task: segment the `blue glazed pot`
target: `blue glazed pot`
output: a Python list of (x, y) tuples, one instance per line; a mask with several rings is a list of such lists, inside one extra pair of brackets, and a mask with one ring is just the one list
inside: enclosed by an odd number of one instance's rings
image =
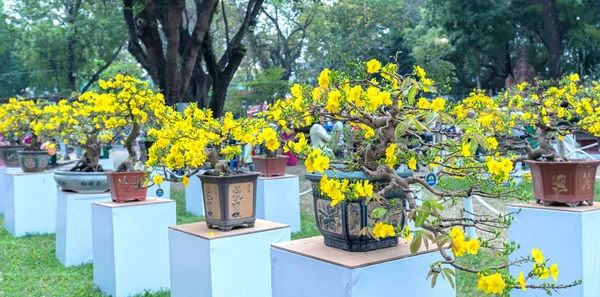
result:
[(27, 173), (43, 172), (46, 168), (50, 161), (51, 156), (45, 151), (18, 151), (17, 154), (18, 154), (19, 164), (22, 170)]
[[(330, 206), (331, 200), (320, 193), (319, 183), (323, 175), (319, 174), (311, 174), (307, 173), (306, 177), (312, 184), (313, 199), (315, 216), (318, 228), (323, 236), (326, 245), (348, 251), (355, 252), (363, 252), (371, 250), (396, 246), (398, 245), (398, 237), (392, 237), (378, 240), (367, 236), (360, 235), (360, 231), (366, 227), (373, 227), (378, 221), (369, 217), (372, 211), (378, 207), (375, 203), (367, 205), (364, 199), (342, 201), (334, 206)], [(362, 172), (343, 172), (335, 171), (335, 177), (341, 180), (345, 179), (354, 180), (369, 180), (380, 188), (388, 184), (384, 181), (370, 179)], [(397, 191), (390, 191), (385, 193), (385, 199), (398, 199), (395, 210), (405, 209), (404, 191), (399, 190)], [(386, 221), (403, 229), (406, 220), (404, 210), (400, 214), (390, 217), (386, 217)], [(323, 173), (330, 178), (334, 178), (334, 171), (328, 170)], [(412, 176), (412, 172), (406, 173), (402, 172), (403, 176)]]

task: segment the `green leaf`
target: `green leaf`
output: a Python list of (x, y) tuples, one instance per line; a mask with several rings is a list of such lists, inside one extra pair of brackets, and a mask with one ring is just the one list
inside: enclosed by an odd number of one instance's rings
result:
[(410, 105), (414, 104), (415, 100), (415, 97), (418, 91), (417, 87), (413, 86), (411, 86), (408, 92), (407, 98)]
[(447, 268), (443, 270), (443, 274), (445, 275), (449, 282), (452, 288), (454, 289), (455, 287), (454, 281), (452, 277), (448, 272), (446, 269), (449, 269)]
[(437, 278), (439, 274), (440, 273), (434, 273), (432, 279), (431, 283), (431, 287), (434, 288), (436, 286)]
[(395, 135), (397, 139), (398, 139), (402, 138), (405, 134), (410, 125), (412, 118), (409, 118), (398, 124), (395, 129)]
[(387, 212), (387, 210), (383, 208), (377, 208), (373, 210), (370, 216), (371, 218), (375, 219), (379, 219), (383, 217)]
[(421, 227), (425, 222), (430, 214), (431, 213), (427, 212), (420, 210), (421, 211), (417, 211), (417, 215), (415, 219), (415, 227)]
[(414, 235), (413, 239), (410, 245), (410, 250), (412, 254), (413, 254), (417, 253), (421, 245), (422, 239), (422, 234), (418, 232), (415, 232)]
[(427, 126), (426, 126), (421, 122), (416, 119), (413, 119), (413, 124), (417, 130), (420, 134), (425, 130), (429, 130)]

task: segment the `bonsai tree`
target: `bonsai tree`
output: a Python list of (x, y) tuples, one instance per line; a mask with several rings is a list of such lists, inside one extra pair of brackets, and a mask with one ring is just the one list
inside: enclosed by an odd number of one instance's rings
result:
[(29, 132), (30, 138), (30, 142), (24, 150), (27, 151), (41, 151), (39, 139), (42, 136), (52, 136), (58, 127), (53, 123), (48, 121), (52, 107), (50, 102), (43, 100), (19, 100), (11, 97), (8, 103), (0, 106), (0, 132), (5, 136), (12, 136), (18, 138), (19, 140), (10, 139), (11, 143), (18, 144), (25, 144), (24, 138)]
[(70, 171), (87, 172), (100, 172), (104, 170), (99, 164), (100, 152), (103, 146), (113, 144), (118, 136), (124, 135), (123, 131), (128, 128), (131, 132), (126, 136), (124, 144), (128, 152), (128, 158), (117, 167), (117, 171), (133, 171), (137, 160), (135, 141), (140, 132), (140, 126), (148, 121), (152, 116), (153, 110), (162, 108), (164, 104), (164, 98), (162, 94), (153, 92), (149, 87), (148, 83), (129, 76), (118, 75), (106, 81), (102, 80), (99, 81), (100, 92), (86, 92), (73, 101), (61, 100), (52, 110), (53, 117), (49, 120), (60, 127), (60, 135), (66, 143), (82, 146), (85, 148), (84, 158), (73, 167)]
[[(410, 243), (410, 249), (414, 254), (422, 245), (436, 249), (442, 254), (443, 260), (432, 264), (428, 276), (434, 286), (440, 274), (453, 284), (454, 274), (451, 268), (478, 275), (478, 289), (488, 294), (495, 293), (500, 294), (508, 290), (533, 288), (547, 291), (570, 287), (579, 283), (557, 284), (558, 265), (548, 261), (539, 250), (533, 249), (530, 257), (522, 257), (509, 262), (509, 256), (518, 246), (502, 239), (501, 232), (511, 226), (511, 214), (496, 216), (477, 214), (473, 217), (462, 214), (458, 216), (444, 212), (446, 203), (453, 204), (472, 195), (495, 199), (514, 198), (524, 200), (529, 198), (509, 175), (514, 168), (513, 155), (501, 150), (496, 134), (500, 121), (489, 121), (490, 116), (506, 117), (508, 111), (494, 110), (496, 102), (477, 93), (460, 104), (454, 106), (441, 97), (430, 100), (420, 96), (426, 93), (435, 93), (434, 82), (426, 76), (426, 72), (417, 66), (410, 75), (399, 75), (397, 63), (382, 64), (376, 60), (371, 60), (348, 72), (323, 70), (318, 77), (318, 86), (296, 85), (292, 88), (292, 98), (278, 101), (267, 111), (268, 120), (279, 123), (283, 127), (309, 127), (321, 117), (333, 120), (341, 120), (360, 129), (355, 135), (356, 149), (343, 160), (334, 159), (329, 152), (309, 146), (302, 134), (297, 140), (286, 143), (284, 148), (305, 159), (306, 171), (323, 174), (314, 193), (315, 199), (323, 195), (332, 207), (344, 202), (363, 201), (372, 211), (369, 216), (375, 223), (360, 230), (360, 235), (380, 240), (399, 236)], [(395, 170), (403, 163), (414, 171), (419, 167), (438, 170), (439, 185), (433, 187), (421, 176), (400, 177)], [(488, 253), (507, 262), (497, 266), (462, 264), (460, 258), (467, 254)], [(408, 217), (419, 230), (402, 227), (401, 217), (405, 211), (401, 199), (406, 200), (410, 211)], [(411, 185), (420, 187), (436, 198), (419, 202)], [(534, 264), (517, 275), (509, 275), (504, 268), (528, 263)], [(342, 178), (345, 171), (361, 171), (368, 179)], [(463, 229), (467, 227), (477, 228), (483, 235), (477, 238), (468, 238)], [(425, 141), (423, 131), (441, 135), (441, 141), (434, 143)], [(489, 111), (490, 115), (482, 113), (472, 120), (468, 114), (471, 107)], [(545, 280), (541, 285), (530, 283), (531, 278)], [(463, 130), (459, 133), (448, 127), (457, 127)], [(323, 214), (330, 208), (323, 208)], [(554, 281), (546, 281), (551, 276)]]
[(149, 130), (149, 136), (156, 139), (155, 144), (150, 148), (147, 166), (164, 166), (174, 170), (183, 170), (187, 173), (182, 177), (183, 181), (187, 186), (188, 177), (197, 173), (206, 166), (210, 168), (207, 174), (220, 175), (230, 175), (239, 173), (230, 170), (228, 164), (219, 161), (222, 154), (227, 161), (241, 154), (241, 144), (251, 143), (255, 145), (264, 143), (268, 150), (275, 151), (281, 146), (277, 134), (273, 128), (269, 127), (267, 122), (260, 118), (246, 118), (234, 119), (232, 113), (227, 113), (221, 118), (214, 118), (211, 109), (200, 109), (194, 104), (190, 104), (183, 113), (176, 112), (172, 107), (165, 107), (156, 113), (162, 124), (161, 129), (153, 129)]

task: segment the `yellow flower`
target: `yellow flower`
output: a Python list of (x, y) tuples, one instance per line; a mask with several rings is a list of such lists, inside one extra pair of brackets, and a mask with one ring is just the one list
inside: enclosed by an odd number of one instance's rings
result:
[(397, 145), (394, 143), (392, 143), (386, 150), (386, 165), (392, 169), (393, 169), (397, 162), (397, 155), (396, 157)]
[(162, 175), (158, 174), (157, 174), (152, 178), (152, 182), (157, 185), (158, 185), (162, 184), (163, 180), (163, 179)]
[(473, 255), (477, 254), (478, 251), (480, 247), (478, 240), (474, 239), (472, 239), (467, 242), (467, 251), (468, 253)]
[(425, 80), (426, 74), (426, 73), (424, 69), (419, 66), (415, 66), (415, 72), (419, 78), (423, 80), (424, 78)]
[(323, 156), (319, 156), (315, 158), (312, 165), (315, 171), (322, 173), (325, 171), (323, 170), (329, 169), (329, 160), (327, 157)]
[(541, 264), (545, 261), (543, 254), (539, 249), (535, 248), (534, 247), (531, 251), (532, 258), (534, 259), (536, 263)]
[(498, 143), (495, 137), (491, 136), (486, 138), (489, 150), (490, 149), (496, 149), (498, 147)]
[(367, 67), (367, 72), (370, 73), (378, 73), (381, 68), (381, 64), (378, 60), (374, 59), (369, 60), (366, 65)]
[(365, 182), (359, 182), (361, 181), (356, 182), (355, 187), (355, 196), (356, 198), (365, 197), (369, 197), (373, 195), (373, 185), (367, 180), (363, 181)]
[(385, 224), (381, 222), (377, 222), (374, 227), (373, 232), (374, 237), (378, 239), (395, 236), (396, 234), (393, 226), (389, 224)]
[(496, 273), (487, 277), (486, 281), (487, 283), (487, 289), (485, 292), (488, 294), (492, 293), (495, 294), (502, 294), (504, 289), (506, 285), (500, 273)]
[(547, 268), (543, 266), (538, 264), (534, 264), (534, 274), (540, 279), (545, 279), (549, 277), (550, 275), (550, 270)]
[(462, 146), (461, 147), (461, 152), (464, 157), (468, 157), (471, 156), (471, 152), (470, 145), (468, 142), (463, 142)]
[(417, 161), (414, 156), (409, 160), (408, 165), (409, 169), (413, 170), (414, 172), (417, 168)]
[(436, 168), (441, 161), (441, 157), (440, 156), (436, 156), (434, 159), (434, 163), (430, 163), (429, 166), (432, 168)]
[(69, 143), (68, 139), (64, 139), (63, 142), (64, 144), (68, 144)]
[(337, 113), (339, 110), (340, 103), (339, 99), (341, 94), (339, 90), (334, 90), (329, 93), (326, 107), (325, 108), (329, 111), (333, 113)]
[(468, 243), (462, 238), (459, 238), (452, 240), (452, 250), (453, 254), (457, 257), (459, 257), (463, 256), (468, 249)]
[(565, 138), (564, 137), (563, 135), (558, 135), (558, 140), (561, 141)]
[(518, 280), (517, 280), (520, 286), (523, 291), (526, 291), (526, 285), (525, 287), (526, 283), (523, 275), (523, 272), (520, 272), (518, 276)]
[[(318, 83), (321, 88), (325, 88), (329, 86), (330, 79), (329, 81), (330, 70), (327, 68), (325, 68), (320, 74), (319, 78), (318, 79)], [(315, 95), (313, 91), (313, 96)]]
[(573, 74), (569, 76), (569, 80), (572, 82), (578, 82), (579, 80), (580, 79), (578, 74), (576, 73), (574, 74)]
[(412, 237), (410, 231), (410, 227), (407, 225), (405, 225), (403, 231), (404, 238), (405, 238), (407, 242), (410, 241), (411, 241)]
[(558, 265), (555, 263), (551, 265), (550, 272), (553, 279), (556, 283), (558, 274), (559, 273), (558, 266)]
[(182, 184), (187, 187), (189, 185), (189, 181), (190, 182), (188, 177), (184, 175), (182, 178)]
[(443, 98), (439, 97), (435, 99), (434, 99), (431, 104), (431, 109), (435, 112), (441, 111), (444, 110), (445, 102), (446, 102)]
[(420, 97), (417, 103), (417, 107), (422, 109), (426, 109), (430, 108), (431, 104), (426, 98), (424, 98)]
[(292, 96), (296, 98), (298, 97), (302, 97), (302, 86), (298, 84), (294, 84), (291, 89)]
[(449, 235), (452, 239), (460, 239), (464, 240), (464, 232), (461, 227), (456, 226), (452, 228)]

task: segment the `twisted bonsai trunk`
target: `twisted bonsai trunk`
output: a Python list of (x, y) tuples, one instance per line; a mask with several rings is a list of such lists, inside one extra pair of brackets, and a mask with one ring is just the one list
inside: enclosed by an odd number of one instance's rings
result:
[(104, 171), (102, 167), (99, 163), (101, 145), (98, 141), (96, 135), (91, 137), (87, 137), (86, 140), (85, 151), (83, 160), (78, 162), (70, 171), (79, 172), (102, 172)]
[(137, 155), (134, 144), (136, 139), (140, 134), (140, 126), (138, 122), (134, 122), (133, 127), (131, 132), (128, 136), (125, 141), (125, 146), (128, 152), (128, 158), (119, 165), (116, 170), (118, 172), (128, 172), (135, 171), (134, 167), (137, 160)]

